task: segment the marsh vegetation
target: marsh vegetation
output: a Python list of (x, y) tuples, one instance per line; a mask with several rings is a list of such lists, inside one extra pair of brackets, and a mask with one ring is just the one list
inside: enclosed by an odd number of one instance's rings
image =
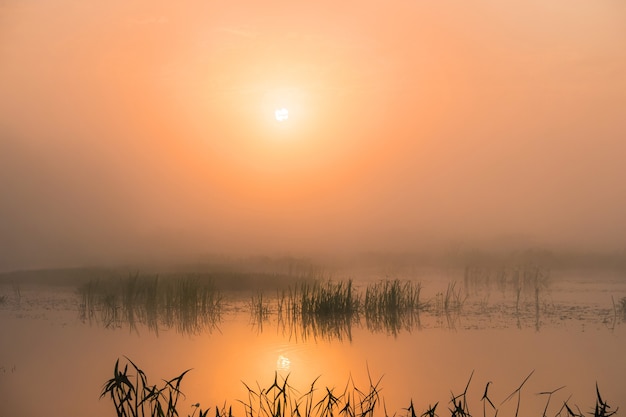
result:
[(156, 333), (163, 327), (176, 329), (182, 333), (195, 333), (206, 330), (212, 330), (220, 320), (222, 298), (211, 280), (202, 280), (193, 276), (189, 276), (174, 280), (161, 280), (157, 277), (141, 277), (137, 273), (125, 279), (104, 281), (97, 280), (89, 282), (78, 290), (81, 298), (80, 311), (81, 318), (88, 321), (97, 320), (106, 327), (120, 327), (124, 324), (135, 330), (138, 324), (144, 325)]
[[(113, 279), (94, 279), (80, 286), (80, 316), (83, 321), (95, 322), (108, 328), (128, 327), (134, 330), (143, 325), (156, 333), (161, 329), (172, 329), (189, 334), (214, 331), (226, 314), (247, 310), (254, 328), (261, 332), (270, 325), (293, 337), (351, 340), (353, 325), (396, 336), (403, 331), (421, 330), (423, 326), (454, 328), (477, 317), (486, 320), (498, 319), (504, 326), (533, 327), (538, 331), (546, 320), (562, 320), (564, 316), (559, 305), (552, 300), (550, 270), (530, 264), (508, 267), (464, 267), (462, 281), (451, 281), (428, 296), (424, 283), (415, 280), (383, 279), (357, 284), (352, 279), (334, 280), (319, 271), (294, 276), (271, 274), (249, 276), (240, 274), (187, 274), (165, 277), (134, 274)], [(625, 319), (625, 297), (603, 313), (605, 323), (613, 310), (612, 324), (617, 324), (619, 314)], [(258, 284), (247, 291), (232, 291), (231, 280)]]
[[(604, 400), (620, 401), (624, 362), (614, 363), (623, 350), (626, 286), (621, 277), (599, 280), (595, 275), (564, 276), (533, 263), (491, 264), (477, 262), (457, 269), (422, 273), (418, 270), (382, 269), (374, 274), (341, 274), (294, 263), (278, 271), (256, 265), (246, 270), (151, 272), (141, 273), (85, 274), (43, 291), (30, 282), (11, 276), (0, 282), (0, 308), (7, 336), (0, 368), (17, 370), (0, 374), (0, 383), (16, 395), (8, 400), (7, 410), (26, 410), (12, 379), (27, 378), (42, 389), (62, 370), (90, 370), (83, 383), (72, 386), (87, 403), (102, 384), (102, 362), (115, 361), (110, 355), (136, 357), (157, 374), (170, 375), (180, 369), (195, 369), (179, 378), (150, 382), (137, 363), (119, 361), (114, 382), (94, 416), (111, 416), (110, 401), (118, 401), (115, 410), (130, 415), (167, 415), (171, 403), (170, 415), (266, 417), (278, 415), (307, 417), (437, 416), (553, 416), (610, 415), (614, 410)], [(371, 380), (358, 370), (366, 367), (385, 374), (384, 380)], [(63, 346), (54, 364), (47, 361), (49, 346)], [(29, 346), (40, 353), (22, 358), (20, 346)], [(462, 396), (449, 397), (447, 387), (457, 387), (461, 381)], [(66, 312), (57, 325), (50, 326), (58, 308)], [(474, 367), (478, 373), (464, 391), (466, 377)], [(73, 340), (78, 349), (63, 353), (68, 339)], [(521, 387), (519, 382), (533, 368), (539, 369)], [(46, 344), (33, 344), (29, 334), (37, 334)], [(267, 384), (248, 383), (274, 374)], [(592, 393), (595, 379), (603, 392)], [(363, 398), (375, 399), (375, 404), (361, 404)], [(27, 333), (20, 330), (26, 325), (37, 329)]]
[[(190, 417), (205, 417), (210, 414), (219, 417), (335, 417), (365, 417), (384, 416), (425, 417), (449, 415), (453, 417), (496, 416), (507, 406), (513, 403), (509, 411), (516, 417), (520, 415), (522, 392), (533, 371), (504, 399), (490, 398), (489, 389), (493, 382), (487, 382), (482, 397), (469, 399), (468, 390), (473, 378), (473, 371), (462, 392), (458, 394), (450, 393), (450, 400), (446, 405), (436, 402), (425, 410), (416, 410), (412, 398), (408, 402), (407, 407), (400, 410), (388, 410), (382, 393), (382, 377), (374, 380), (369, 373), (366, 387), (359, 388), (351, 377), (342, 388), (318, 386), (316, 377), (303, 392), (290, 385), (289, 375), (280, 376), (276, 372), (270, 385), (263, 388), (258, 382), (255, 386), (243, 382), (247, 394), (246, 398), (237, 400), (237, 404), (226, 404), (206, 408), (197, 403), (191, 405)], [(151, 385), (145, 372), (129, 359), (122, 369), (117, 359), (112, 376), (103, 386), (100, 398), (108, 397), (112, 402), (118, 417), (172, 417), (181, 415), (178, 405), (180, 398), (184, 396), (181, 389), (183, 379), (190, 369), (171, 379), (164, 379), (161, 385)], [(608, 417), (616, 414), (619, 409), (613, 409), (603, 398), (596, 383), (596, 402), (591, 411), (586, 413), (569, 398), (561, 404), (551, 406), (552, 394), (564, 389), (564, 385), (551, 391), (543, 391), (536, 394), (546, 398), (542, 416), (552, 415), (556, 417)]]

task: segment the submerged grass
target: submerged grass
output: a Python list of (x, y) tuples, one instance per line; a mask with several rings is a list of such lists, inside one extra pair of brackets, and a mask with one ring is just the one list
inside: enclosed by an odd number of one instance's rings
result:
[[(368, 385), (365, 389), (358, 388), (351, 377), (342, 390), (328, 387), (318, 388), (317, 383), (319, 377), (312, 382), (306, 392), (302, 393), (289, 384), (289, 375), (281, 377), (275, 372), (272, 384), (265, 388), (257, 383), (256, 388), (244, 383), (248, 398), (236, 401), (243, 406), (243, 417), (373, 417), (380, 414), (386, 417), (390, 417), (381, 394), (381, 379), (373, 380), (370, 375)], [(100, 398), (110, 398), (113, 403), (117, 417), (172, 417), (181, 415), (178, 406), (179, 399), (184, 396), (181, 390), (182, 380), (189, 370), (184, 371), (178, 376), (168, 380), (164, 380), (161, 386), (149, 384), (146, 374), (133, 362), (127, 358), (128, 362), (122, 370), (118, 359), (115, 363), (113, 377), (104, 384)], [(394, 413), (390, 416), (421, 417), (443, 416), (447, 412), (451, 417), (496, 416), (503, 410), (503, 405), (516, 398), (514, 416), (529, 415), (520, 413), (523, 388), (532, 375), (534, 370), (522, 382), (519, 386), (498, 405), (488, 396), (488, 389), (492, 383), (488, 382), (478, 403), (482, 403), (482, 411), (477, 414), (470, 411), (468, 391), (473, 375), (472, 371), (463, 391), (457, 395), (452, 392), (446, 411), (437, 412), (439, 401), (422, 412), (415, 409), (412, 398), (408, 407)], [(609, 417), (618, 413), (602, 397), (596, 383), (596, 400), (594, 408), (588, 413), (583, 413), (578, 406), (570, 404), (570, 399), (566, 400), (554, 416), (559, 417), (582, 417), (588, 415), (595, 417)], [(225, 403), (221, 406), (216, 406), (214, 412), (216, 417), (234, 417), (233, 406)], [(207, 417), (212, 408), (202, 409), (200, 403), (192, 404), (191, 417)], [(546, 417), (553, 394), (565, 387), (561, 387), (551, 391), (541, 392), (536, 395), (547, 395), (547, 400), (541, 417)]]

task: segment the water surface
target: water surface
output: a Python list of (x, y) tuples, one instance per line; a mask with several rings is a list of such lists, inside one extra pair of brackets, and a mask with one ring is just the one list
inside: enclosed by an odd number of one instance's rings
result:
[[(513, 293), (484, 286), (467, 290), (467, 298), (459, 314), (447, 314), (436, 308), (436, 301), (452, 281), (450, 274), (419, 275), (423, 288), (423, 298), (431, 303), (411, 326), (398, 328), (372, 327), (362, 317), (336, 333), (308, 331), (298, 326), (285, 326), (271, 309), (272, 301), (268, 292), (269, 314), (261, 320), (250, 313), (249, 296), (226, 296), (222, 314), (216, 326), (193, 332), (182, 332), (176, 327), (154, 329), (138, 322), (133, 326), (123, 322), (106, 326), (96, 318), (81, 318), (80, 299), (74, 286), (21, 285), (17, 296), (15, 288), (7, 284), (0, 286), (4, 300), (0, 307), (2, 335), (0, 342), (0, 398), (4, 416), (115, 415), (111, 401), (98, 398), (104, 382), (111, 377), (115, 361), (126, 356), (135, 361), (155, 384), (193, 367), (181, 386), (188, 400), (180, 407), (181, 416), (191, 412), (190, 404), (200, 402), (204, 408), (232, 404), (234, 413), (243, 416), (243, 406), (235, 401), (246, 398), (246, 385), (269, 387), (276, 371), (281, 378), (289, 375), (290, 384), (304, 393), (317, 376), (319, 389), (328, 386), (342, 392), (350, 377), (358, 387), (367, 388), (370, 378), (379, 382), (387, 413), (405, 414), (411, 399), (419, 412), (440, 401), (440, 415), (445, 415), (451, 393), (460, 394), (473, 374), (467, 395), (471, 412), (482, 415), (481, 398), (487, 381), (492, 381), (488, 395), (500, 410), (498, 415), (515, 415), (516, 398), (502, 403), (531, 372), (535, 371), (521, 391), (521, 415), (541, 415), (548, 396), (537, 394), (566, 386), (552, 396), (548, 415), (554, 415), (569, 397), (569, 405), (578, 404), (584, 413), (595, 404), (595, 382), (612, 407), (625, 406), (626, 390), (623, 380), (626, 370), (626, 329), (619, 311), (614, 311), (613, 303), (626, 295), (626, 280), (619, 275), (569, 273), (553, 274), (549, 286), (541, 291), (538, 317), (533, 302), (533, 294), (523, 296), (519, 305)], [(378, 277), (355, 281), (360, 288)], [(458, 276), (457, 285), (462, 288), (462, 276)]]

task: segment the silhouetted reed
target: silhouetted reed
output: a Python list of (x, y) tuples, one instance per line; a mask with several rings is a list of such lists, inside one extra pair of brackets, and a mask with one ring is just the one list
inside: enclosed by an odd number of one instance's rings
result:
[(415, 327), (420, 327), (420, 311), (424, 306), (420, 301), (421, 283), (414, 283), (410, 281), (402, 282), (398, 280), (390, 281), (386, 280), (377, 283), (368, 285), (365, 292), (365, 299), (363, 307), (367, 327), (372, 331), (385, 331), (392, 334), (397, 335), (399, 331), (403, 329), (409, 331)]
[[(286, 292), (279, 293), (274, 311), (278, 314), (278, 322), (281, 327), (292, 335), (296, 333), (303, 338), (318, 337), (350, 340), (352, 325), (361, 323), (361, 319), (365, 317), (365, 324), (370, 331), (384, 331), (396, 335), (401, 329), (408, 330), (420, 325), (419, 311), (425, 306), (420, 302), (421, 283), (393, 281), (383, 281), (368, 285), (363, 298), (355, 289), (351, 280), (343, 282), (321, 281), (297, 284)], [(255, 296), (252, 303), (253, 319), (257, 326), (262, 325), (262, 319), (270, 310), (269, 306), (263, 304), (261, 296)]]
[(359, 311), (360, 301), (358, 296), (355, 292), (351, 280), (335, 282), (329, 280), (327, 281), (302, 282), (289, 289), (287, 293), (282, 293), (278, 299), (279, 322), (292, 333), (294, 329), (299, 329), (302, 338), (319, 337), (330, 339), (346, 339), (351, 340), (351, 325), (359, 320)]
[(312, 382), (307, 392), (302, 394), (288, 383), (289, 376), (281, 378), (275, 373), (273, 383), (267, 388), (261, 388), (257, 383), (257, 388), (252, 388), (244, 383), (248, 393), (247, 401), (238, 400), (244, 407), (244, 413), (246, 417), (332, 417), (336, 415), (348, 417), (366, 417), (373, 416), (374, 410), (379, 401), (379, 392), (378, 383), (374, 384), (370, 379), (370, 385), (368, 390), (363, 391), (357, 388), (351, 378), (348, 382), (342, 392), (337, 392), (335, 388), (326, 387), (320, 390), (316, 389), (317, 378)]
[[(179, 400), (182, 394), (180, 387), (183, 378), (189, 370), (185, 371), (178, 376), (169, 380), (164, 380), (163, 386), (151, 385), (148, 381), (146, 374), (134, 363), (127, 358), (135, 374), (128, 374), (129, 364), (125, 365), (121, 370), (119, 366), (119, 358), (115, 364), (113, 377), (106, 382), (99, 398), (108, 397), (112, 399), (118, 417), (171, 417), (180, 416), (177, 408)], [(200, 417), (207, 417), (208, 411), (203, 411), (196, 405)]]
[[(390, 417), (381, 394), (381, 378), (374, 381), (368, 373), (368, 386), (364, 389), (358, 388), (353, 379), (349, 379), (342, 391), (329, 387), (317, 388), (319, 377), (314, 380), (303, 394), (289, 384), (289, 375), (282, 377), (275, 373), (271, 384), (265, 388), (257, 383), (255, 388), (243, 382), (247, 395), (246, 399), (237, 401), (243, 408), (243, 417), (374, 417), (378, 412), (386, 417)], [(127, 358), (128, 363), (121, 369), (118, 358), (115, 364), (113, 377), (104, 384), (100, 398), (111, 398), (118, 417), (170, 417), (179, 416), (178, 402), (183, 394), (181, 390), (182, 380), (189, 370), (185, 371), (175, 378), (164, 380), (162, 386), (149, 384), (146, 374), (133, 362)], [(484, 393), (478, 402), (482, 404), (482, 417), (496, 416), (507, 411), (502, 407), (512, 399), (517, 398), (514, 415), (529, 415), (529, 412), (520, 413), (523, 388), (532, 375), (534, 370), (522, 382), (519, 386), (497, 406), (488, 395), (488, 390), (492, 382), (487, 382)], [(473, 376), (473, 371), (460, 395), (452, 393), (447, 410), (451, 417), (472, 417), (468, 392)], [(612, 411), (609, 405), (601, 396), (599, 388), (596, 383), (596, 405), (588, 414), (594, 417), (609, 417), (615, 415), (618, 409)], [(399, 413), (395, 412), (390, 416), (418, 417), (430, 417), (439, 416), (437, 412), (438, 402), (421, 413), (417, 411), (411, 398), (408, 408)], [(568, 397), (554, 417), (584, 417), (579, 407), (570, 405)], [(233, 406), (225, 404), (215, 407), (215, 417), (234, 417)], [(192, 409), (191, 417), (207, 417), (211, 407), (203, 410), (198, 403), (191, 405)], [(546, 417), (552, 395), (565, 387), (561, 387), (554, 390), (537, 393), (548, 396), (542, 415)]]

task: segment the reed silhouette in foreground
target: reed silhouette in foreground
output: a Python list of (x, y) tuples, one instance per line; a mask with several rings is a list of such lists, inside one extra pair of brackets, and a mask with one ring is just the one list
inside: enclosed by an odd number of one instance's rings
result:
[[(119, 367), (119, 358), (115, 364), (113, 377), (105, 383), (100, 398), (110, 397), (114, 405), (118, 417), (143, 417), (148, 416), (169, 417), (178, 416), (177, 405), (181, 395), (180, 386), (183, 378), (189, 370), (185, 371), (178, 376), (169, 380), (165, 380), (162, 387), (149, 384), (146, 374), (133, 362), (129, 359), (123, 370)], [(198, 410), (200, 417), (205, 417), (209, 411)], [(136, 374), (129, 374), (129, 363)], [(190, 415), (195, 416), (195, 412)]]
[[(237, 400), (244, 408), (243, 417), (372, 417), (379, 412), (385, 417), (394, 417), (398, 415), (406, 417), (433, 417), (443, 415), (437, 413), (438, 402), (421, 413), (416, 410), (411, 399), (408, 407), (390, 415), (381, 396), (381, 379), (375, 380), (369, 377), (369, 386), (365, 389), (358, 388), (351, 377), (342, 390), (326, 387), (320, 389), (316, 386), (318, 379), (314, 380), (307, 391), (302, 394), (288, 383), (289, 376), (281, 377), (275, 372), (272, 383), (266, 389), (258, 385), (254, 388), (244, 383), (248, 394), (246, 400)], [(117, 417), (172, 417), (181, 415), (178, 409), (178, 402), (182, 395), (181, 386), (183, 378), (190, 370), (185, 371), (172, 379), (164, 380), (161, 386), (149, 384), (146, 374), (134, 362), (127, 358), (128, 363), (121, 368), (119, 358), (115, 363), (113, 377), (104, 384), (100, 397), (112, 399)], [(479, 401), (482, 405), (482, 413), (471, 414), (467, 393), (473, 377), (473, 371), (462, 393), (457, 396), (452, 392), (447, 411), (451, 417), (497, 416), (503, 405), (513, 399), (517, 399), (514, 417), (520, 416), (521, 391), (534, 372), (533, 370), (515, 390), (498, 405), (494, 404), (488, 393), (491, 382), (486, 384), (483, 396)], [(619, 409), (612, 410), (609, 405), (602, 397), (596, 383), (596, 405), (589, 413), (583, 413), (579, 407), (570, 405), (569, 398), (553, 416), (558, 417), (581, 417), (588, 415), (595, 417), (609, 417), (615, 415)], [(198, 403), (191, 405), (192, 409), (188, 417), (207, 417), (211, 408), (204, 409)], [(215, 406), (215, 417), (233, 417), (233, 407), (225, 404), (221, 407)], [(538, 393), (548, 397), (541, 417), (545, 417), (553, 394), (565, 387), (561, 387), (555, 390)]]

